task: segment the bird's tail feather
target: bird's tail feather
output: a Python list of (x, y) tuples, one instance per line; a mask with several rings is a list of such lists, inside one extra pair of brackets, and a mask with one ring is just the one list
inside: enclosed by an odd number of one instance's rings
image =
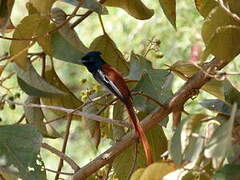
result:
[(153, 163), (153, 160), (151, 148), (146, 136), (138, 119), (134, 110), (132, 103), (127, 103), (126, 106), (128, 113), (131, 119), (135, 130), (137, 134), (140, 138), (142, 142), (146, 158), (147, 158), (147, 164), (149, 165)]

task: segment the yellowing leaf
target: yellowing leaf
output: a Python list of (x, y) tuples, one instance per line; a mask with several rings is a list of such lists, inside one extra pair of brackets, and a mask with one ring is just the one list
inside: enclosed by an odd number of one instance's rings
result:
[(217, 2), (214, 0), (195, 0), (195, 5), (200, 14), (204, 17), (205, 17), (210, 13), (213, 8), (217, 6)]
[[(27, 66), (26, 70), (28, 71), (25, 71), (17, 66), (16, 64), (15, 66), (15, 70), (17, 73), (17, 75), (23, 82), (24, 80), (25, 86), (21, 86), (22, 89), (28, 94), (34, 96), (38, 95), (38, 94), (40, 90), (40, 95), (49, 96), (55, 96), (59, 94), (64, 94), (64, 92), (53, 86), (44, 80), (36, 71), (28, 59), (27, 62)], [(34, 90), (30, 88), (30, 90), (26, 88), (26, 86), (30, 86), (36, 90), (38, 91), (38, 92), (32, 91)]]
[[(42, 47), (45, 53), (51, 56), (52, 56), (52, 48), (51, 39), (51, 35), (47, 35), (46, 37), (45, 34), (54, 28), (56, 26), (52, 26), (50, 23), (49, 19), (45, 17), (42, 17), (41, 21), (39, 23), (38, 30), (37, 28), (36, 35), (40, 36), (42, 37), (39, 37), (37, 40), (38, 44)], [(45, 36), (41, 36), (42, 35), (43, 35)]]
[[(49, 65), (46, 69), (45, 74), (45, 78), (47, 82), (56, 87), (62, 91), (65, 92), (65, 95), (58, 95), (57, 97), (47, 98), (41, 98), (42, 103), (47, 105), (58, 106), (73, 109), (74, 109), (82, 105), (82, 102), (78, 99), (75, 96), (63, 83), (59, 78), (56, 73), (53, 67), (49, 67)], [(60, 116), (67, 113), (62, 111), (52, 110), (51, 111), (55, 114), (59, 116)]]
[(130, 179), (131, 180), (139, 180), (145, 169), (146, 168), (140, 168), (136, 170), (132, 175)]
[[(79, 38), (77, 34), (74, 30), (70, 28), (70, 24), (68, 23), (61, 28), (57, 32), (53, 33), (51, 40), (53, 51), (53, 56), (57, 59), (65, 61), (79, 64), (80, 62), (79, 61), (89, 50), (82, 42)], [(58, 8), (54, 8), (52, 11), (52, 17), (55, 21), (57, 25), (61, 24), (65, 21), (66, 17), (66, 16), (65, 12)]]
[(203, 53), (201, 57), (202, 60), (204, 60), (209, 56), (207, 55), (212, 54), (222, 60), (226, 61), (230, 61), (234, 59), (240, 52), (240, 41), (239, 43), (240, 35), (240, 26), (237, 26), (230, 25), (222, 27), (221, 27), (217, 29), (215, 34), (212, 37), (206, 44), (206, 48)]
[(53, 4), (56, 0), (30, 0), (30, 4), (31, 2), (32, 4), (41, 14), (48, 15), (50, 14), (50, 11)]
[(129, 14), (137, 19), (143, 20), (151, 18), (153, 16), (154, 12), (153, 10), (148, 8), (143, 4), (141, 0), (106, 0), (104, 4), (104, 5), (109, 6), (118, 7), (123, 9)]
[[(191, 63), (183, 61), (179, 61), (175, 63), (170, 67), (170, 70), (181, 78), (185, 80), (187, 80), (193, 75), (199, 71), (199, 68), (194, 65)], [(212, 79), (204, 85), (201, 89), (202, 89), (215, 96), (219, 98), (220, 99), (224, 100), (224, 86), (223, 81), (218, 81), (219, 80), (213, 79)], [(224, 80), (224, 81), (228, 81), (229, 80)], [(201, 65), (198, 66), (201, 67)]]
[[(49, 24), (46, 19), (46, 17), (40, 16), (36, 14), (32, 15), (30, 15), (25, 17), (16, 28), (13, 35), (13, 38), (26, 38), (28, 39), (35, 35), (41, 35), (43, 32), (44, 27), (49, 25), (47, 24)], [(32, 41), (18, 40), (13, 40), (10, 47), (10, 52), (11, 56), (15, 56), (13, 59), (16, 64), (23, 69), (26, 70), (27, 66), (27, 49), (30, 48), (30, 42)], [(47, 41), (43, 44), (45, 44), (48, 42), (46, 37), (42, 37), (37, 40), (43, 45), (42, 40)], [(48, 50), (48, 54), (49, 52), (51, 50)]]
[(125, 75), (127, 74), (129, 69), (128, 66), (128, 65), (121, 52), (117, 49), (116, 45), (112, 39), (106, 34), (103, 35), (98, 37), (91, 43), (90, 48), (90, 49), (102, 52), (102, 56), (106, 62), (113, 66)]
[[(240, 23), (234, 20), (234, 18), (227, 13), (221, 7), (217, 7), (212, 10), (204, 21), (204, 23), (202, 29), (202, 37), (204, 41), (205, 44), (208, 44), (211, 39), (217, 31), (218, 28), (221, 27), (225, 26), (230, 25), (240, 26)], [(229, 42), (223, 42), (226, 43), (231, 43)], [(240, 6), (239, 9), (240, 11)]]
[(168, 19), (175, 29), (176, 29), (176, 0), (159, 0), (161, 6), (165, 15)]
[(173, 171), (177, 169), (175, 165), (173, 164), (175, 163), (165, 162), (162, 162), (158, 163), (154, 163), (147, 167), (141, 176), (139, 180), (159, 180), (163, 178), (164, 176)]

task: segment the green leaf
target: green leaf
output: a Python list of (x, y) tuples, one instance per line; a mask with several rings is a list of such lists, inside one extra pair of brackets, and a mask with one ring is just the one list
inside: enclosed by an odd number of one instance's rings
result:
[(51, 10), (52, 6), (56, 0), (40, 0), (42, 1), (36, 0), (30, 0), (30, 4), (31, 2), (32, 4), (39, 12), (40, 13), (44, 15), (49, 15)]
[[(224, 160), (228, 154), (229, 155), (230, 155), (232, 148), (232, 132), (235, 115), (237, 110), (237, 106), (238, 105), (234, 104), (229, 120), (220, 125), (214, 132), (211, 138), (207, 144), (205, 149), (204, 153), (207, 158), (212, 158), (212, 161), (216, 161), (220, 162)], [(220, 164), (218, 163), (216, 168), (218, 168)]]
[[(201, 137), (205, 137), (207, 133), (207, 123), (197, 123), (199, 124), (195, 127), (193, 132), (198, 135), (197, 137), (193, 136), (192, 137), (193, 133), (189, 137), (187, 146), (184, 152), (184, 161), (190, 162), (191, 163), (191, 167), (195, 167), (201, 157), (201, 154), (204, 148), (205, 143), (205, 139)], [(200, 117), (199, 114), (197, 118), (199, 118), (197, 121), (199, 122), (205, 118), (207, 117), (207, 116), (203, 114), (202, 118), (200, 113)]]
[(106, 0), (104, 4), (104, 5), (108, 6), (117, 7), (124, 9), (128, 14), (136, 18), (137, 19), (144, 20), (149, 19), (153, 16), (154, 12), (153, 10), (148, 8), (143, 4), (141, 0), (120, 0), (122, 1), (116, 0)]
[(165, 15), (176, 30), (177, 27), (176, 26), (176, 0), (159, 0), (161, 6)]
[(199, 137), (193, 137), (192, 134), (194, 133), (199, 135), (200, 136), (205, 136), (205, 125), (202, 123), (200, 123), (201, 120), (207, 117), (207, 115), (205, 114), (194, 114), (185, 119), (181, 121), (179, 126), (177, 128), (171, 140), (170, 149), (170, 154), (174, 162), (179, 165), (183, 162), (186, 161), (191, 162), (192, 164), (196, 163), (203, 148), (204, 143), (204, 139), (203, 139)]
[[(135, 149), (134, 145), (133, 145), (128, 148), (115, 159), (113, 163), (113, 167), (119, 180), (125, 180), (128, 175), (130, 170), (133, 165), (136, 153), (135, 154)], [(167, 149), (167, 140), (165, 135), (161, 127), (160, 126), (156, 126), (153, 128), (146, 134), (153, 151), (153, 156), (155, 161), (157, 161), (161, 159), (161, 154), (165, 152)], [(142, 145), (138, 145), (137, 159), (136, 163), (136, 167), (140, 168), (141, 167), (145, 167), (145, 156), (143, 150)]]
[(206, 44), (206, 47), (201, 57), (202, 60), (206, 60), (210, 53), (222, 60), (226, 61), (230, 61), (234, 59), (240, 52), (240, 43), (238, 40), (240, 37), (240, 26), (236, 26), (228, 25), (229, 26), (220, 27), (216, 29), (216, 32)]
[[(57, 59), (61, 60), (78, 64), (81, 64), (80, 60), (89, 50), (82, 42), (79, 38), (77, 34), (74, 30), (70, 28), (70, 24), (66, 22), (66, 25), (65, 25), (56, 32), (52, 34), (51, 41), (52, 46), (53, 50), (53, 56)], [(66, 19), (66, 15), (65, 12), (58, 8), (54, 8), (52, 11), (52, 16), (55, 20), (56, 24), (59, 25), (63, 23)]]
[(240, 178), (240, 173), (239, 168), (240, 170), (240, 165), (238, 164), (228, 164), (226, 165), (215, 173), (214, 178), (214, 180), (230, 180), (228, 179), (235, 180), (239, 180)]
[(204, 17), (207, 17), (208, 15), (218, 4), (215, 0), (195, 0), (195, 5), (200, 14)]
[[(63, 107), (71, 109), (75, 109), (81, 106), (82, 104), (82, 102), (71, 92), (59, 78), (55, 71), (53, 67), (47, 66), (45, 69), (45, 71), (44, 76), (46, 81), (53, 86), (56, 87), (65, 93), (57, 96), (46, 98), (41, 98), (42, 103), (47, 105)], [(56, 110), (52, 110), (52, 109), (48, 111), (50, 111), (59, 116), (66, 114), (67, 113), (62, 111)], [(73, 116), (73, 118), (81, 118), (78, 116)], [(49, 110), (45, 110), (43, 111), (47, 111)]]
[[(26, 70), (28, 71), (25, 71), (20, 68), (16, 65), (15, 64), (15, 69), (17, 73), (18, 78), (19, 76), (18, 82), (22, 83), (20, 84), (24, 91), (30, 95), (35, 96), (43, 95), (44, 96), (54, 96), (60, 94), (64, 94), (64, 92), (58, 89), (45, 81), (36, 71), (28, 59), (26, 62)], [(34, 91), (35, 90), (37, 91)]]
[[(125, 108), (123, 104), (124, 103), (116, 103), (113, 109), (113, 119), (122, 120), (123, 122), (125, 118), (124, 114), (125, 116), (124, 110), (125, 112)], [(113, 124), (112, 128), (113, 140), (116, 141), (120, 140), (121, 138), (125, 133), (124, 127), (114, 126)]]
[(231, 105), (228, 104), (223, 101), (222, 101), (218, 99), (208, 99), (206, 100), (201, 100), (199, 103), (199, 104), (208, 109), (214, 112), (220, 113), (226, 115), (230, 116), (231, 112), (231, 107), (232, 109)]
[(236, 104), (240, 105), (240, 94), (239, 90), (235, 87), (228, 81), (224, 83), (224, 94), (226, 102), (230, 103), (231, 104), (238, 103)]
[[(131, 65), (130, 72), (127, 78), (136, 80), (140, 79), (133, 91), (140, 92), (154, 99), (163, 104), (165, 102), (172, 96), (171, 86), (172, 76), (169, 72), (170, 71), (159, 69), (153, 69), (152, 66), (151, 62), (141, 56), (132, 54), (131, 57)], [(136, 108), (140, 111), (142, 111), (148, 114), (155, 109), (158, 105), (147, 98), (142, 96), (134, 96), (134, 104)]]
[(175, 164), (181, 164), (181, 163), (183, 159), (182, 149), (181, 134), (183, 127), (184, 123), (186, 123), (186, 119), (185, 119), (181, 121), (180, 122), (180, 123), (174, 133), (170, 142), (170, 147), (169, 152), (171, 157)]
[(0, 1), (0, 32), (3, 33), (7, 33), (11, 32), (14, 28), (14, 27), (12, 23), (10, 18), (12, 10), (15, 0), (3, 0), (5, 1)]
[(40, 165), (37, 157), (40, 151), (41, 144), (42, 140), (42, 137), (35, 127), (28, 126), (12, 125), (5, 126), (0, 126), (0, 149), (1, 167), (8, 171), (25, 180), (46, 180), (46, 174), (43, 169), (43, 165), (41, 163)]
[(93, 41), (90, 46), (90, 49), (93, 50), (102, 52), (102, 56), (107, 63), (108, 63), (117, 69), (122, 73), (125, 75), (128, 73), (129, 69), (128, 70), (128, 65), (122, 54), (118, 49), (116, 45), (112, 39), (106, 34), (105, 34), (101, 36), (100, 36), (93, 40)]
[[(44, 115), (41, 109), (42, 108), (27, 107), (26, 105), (24, 108), (24, 113), (25, 117), (27, 120), (27, 122), (33, 126), (36, 126), (38, 130), (44, 137), (55, 138), (61, 137), (61, 135), (49, 124), (44, 124), (43, 119), (44, 121)], [(31, 103), (34, 104), (40, 104), (40, 99), (37, 97), (29, 96), (25, 102), (27, 104)]]
[(98, 2), (95, 0), (84, 0), (86, 1), (78, 0), (60, 0), (65, 2), (68, 3), (69, 3), (73, 5), (78, 6), (79, 4), (80, 3), (81, 3), (81, 7), (89, 9), (96, 12), (100, 14), (108, 14), (108, 13), (107, 9)]

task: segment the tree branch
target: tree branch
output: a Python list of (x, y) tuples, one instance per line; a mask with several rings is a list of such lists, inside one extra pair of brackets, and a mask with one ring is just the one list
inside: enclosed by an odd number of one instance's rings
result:
[[(200, 71), (194, 75), (187, 81), (185, 83), (165, 105), (166, 108), (158, 108), (152, 113), (145, 118), (141, 123), (144, 131), (147, 131), (156, 125), (162, 120), (168, 116), (174, 109), (183, 107), (187, 100), (193, 96), (192, 92), (200, 88), (211, 79), (205, 72), (210, 72), (208, 73), (214, 74), (228, 64), (228, 62), (222, 61), (215, 58), (209, 63), (206, 63)], [(71, 177), (67, 180), (82, 180), (89, 176), (96, 171), (105, 165), (111, 162), (117, 156), (136, 141), (137, 137), (134, 131), (132, 130), (124, 136), (123, 135), (122, 139), (107, 150), (101, 154), (92, 161), (83, 167)]]

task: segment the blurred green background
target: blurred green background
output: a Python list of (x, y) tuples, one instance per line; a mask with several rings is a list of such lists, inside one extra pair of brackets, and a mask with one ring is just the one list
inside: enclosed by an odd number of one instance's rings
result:
[[(147, 7), (154, 9), (155, 13), (151, 19), (147, 20), (138, 20), (127, 14), (124, 10), (117, 8), (112, 8), (108, 7), (109, 15), (102, 16), (106, 31), (114, 41), (119, 49), (124, 55), (128, 59), (130, 52), (133, 51), (137, 54), (143, 55), (150, 40), (154, 39), (162, 41), (157, 52), (151, 51), (146, 57), (152, 61), (154, 68), (167, 68), (166, 64), (170, 65), (177, 61), (182, 60), (188, 61), (191, 49), (195, 43), (203, 47), (201, 36), (201, 26), (204, 20), (198, 13), (192, 0), (177, 1), (177, 31), (175, 31), (164, 15), (160, 7), (158, 0), (143, 0)], [(94, 149), (93, 145), (89, 140), (89, 134), (80, 121), (75, 121), (72, 125), (70, 139), (66, 153), (80, 165), (84, 165), (100, 153), (106, 149), (110, 142), (106, 139), (102, 139), (100, 146), (98, 150)], [(95, 83), (83, 67), (61, 61), (55, 61), (55, 68), (61, 80), (74, 92), (76, 96), (80, 98), (80, 91), (92, 88)], [(81, 40), (88, 46), (97, 37), (102, 34), (102, 30), (97, 15), (94, 13), (75, 28)], [(1, 120), (0, 125), (13, 123), (17, 121), (23, 112), (23, 107), (17, 107), (13, 110), (9, 108), (6, 104), (4, 110), (0, 111)], [(27, 13), (25, 6), (26, 0), (16, 0), (14, 7), (12, 16), (13, 24), (17, 25), (19, 22)], [(21, 97), (17, 101), (23, 102), (27, 96), (17, 87), (16, 76), (14, 76), (3, 84), (11, 89), (7, 96), (13, 96), (20, 91)], [(42, 149), (41, 154), (45, 163), (46, 168), (52, 169), (56, 169), (58, 164), (59, 158)], [(206, 93), (201, 93), (196, 100), (187, 103), (186, 111), (197, 112), (203, 111), (197, 103), (197, 100), (211, 96)], [(54, 6), (62, 8), (69, 15), (75, 7), (62, 2), (57, 2)], [(48, 138), (44, 141), (61, 150), (63, 138), (53, 140)], [(0, 42), (1, 55), (8, 52), (10, 41), (1, 39)], [(184, 81), (176, 77), (173, 84), (174, 93), (184, 82)], [(65, 122), (59, 122), (55, 125), (60, 133), (64, 132), (65, 126)], [(6, 72), (3, 73), (2, 77), (6, 76), (13, 71), (12, 65), (9, 65)], [(66, 165), (63, 171), (68, 173), (71, 169)], [(86, 79), (90, 83), (81, 84), (81, 79)], [(30, 51), (39, 51), (39, 47), (33, 47)], [(53, 179), (54, 173), (48, 173), (49, 179)], [(0, 93), (6, 93), (6, 89), (0, 88)], [(38, 61), (33, 64), (40, 70)], [(233, 63), (229, 68), (239, 68)], [(165, 55), (161, 58), (157, 54)], [(86, 12), (83, 8), (80, 12)], [(237, 81), (236, 76), (232, 80)]]

